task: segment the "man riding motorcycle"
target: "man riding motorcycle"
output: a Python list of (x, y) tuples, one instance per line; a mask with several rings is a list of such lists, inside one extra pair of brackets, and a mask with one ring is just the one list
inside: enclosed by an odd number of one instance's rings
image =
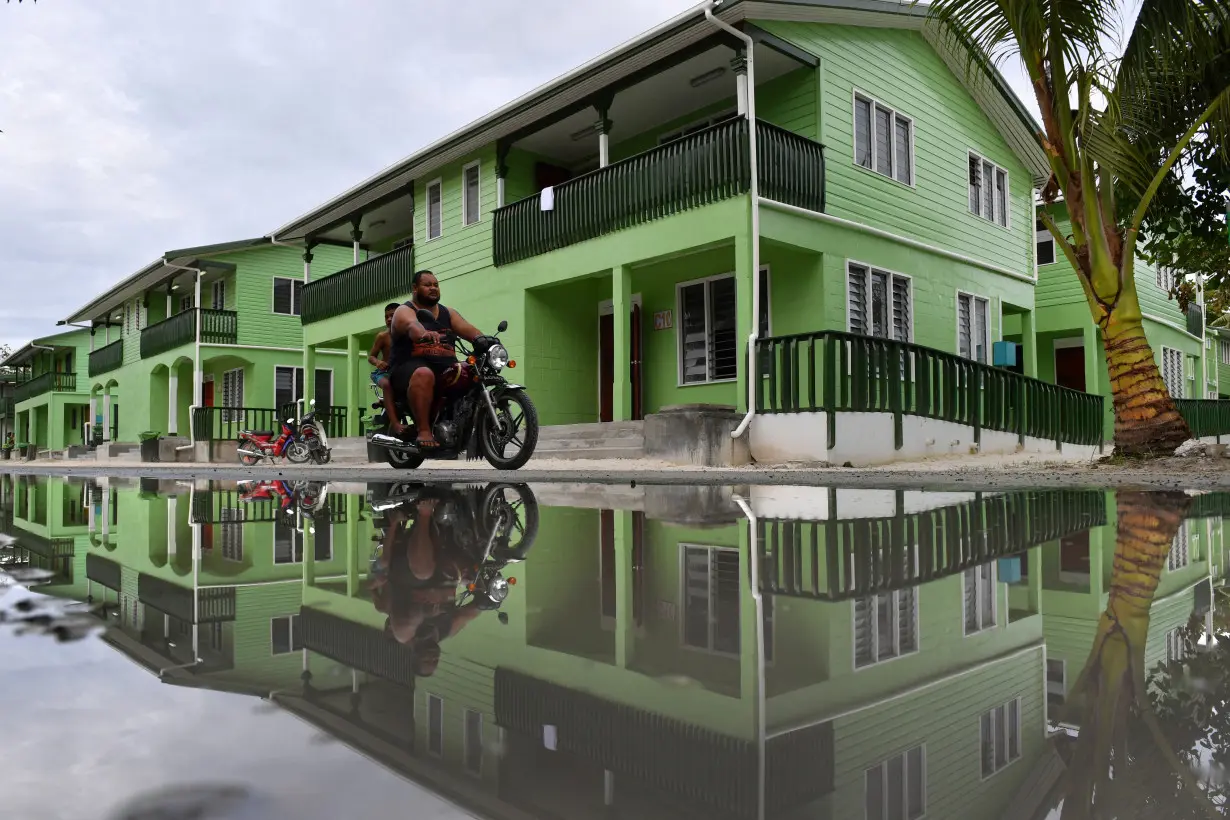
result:
[[(455, 344), (449, 333), (472, 343), (483, 334), (458, 313), (440, 304), (440, 288), (438, 280), (432, 271), (415, 272), (412, 284), (412, 298), (395, 311), (391, 325), (392, 345), (389, 379), (394, 396), (405, 398), (417, 431), (416, 444), (421, 451), (433, 450), (439, 446), (432, 431), (430, 412), (438, 381), (458, 378)], [(395, 412), (390, 419), (390, 432), (399, 438), (405, 434), (405, 428)], [(418, 311), (425, 311), (433, 317), (431, 321), (421, 318)]]

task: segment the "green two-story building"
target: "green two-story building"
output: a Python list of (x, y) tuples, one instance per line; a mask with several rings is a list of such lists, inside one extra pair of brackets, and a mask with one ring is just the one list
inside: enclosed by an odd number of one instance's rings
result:
[(86, 388), (89, 335), (83, 331), (72, 331), (38, 338), (21, 347), (0, 363), (0, 368), (10, 368), (14, 378), (10, 402), (5, 411), (12, 419), (12, 427), (19, 454), (31, 457), (40, 454), (61, 453), (70, 446), (82, 446), (90, 444), (97, 425), (106, 423), (96, 417), (94, 405)]
[[(352, 242), (358, 264), (329, 276), (314, 271), (303, 293), (304, 363), (310, 374), (324, 350), (346, 350), (353, 361), (381, 328), (383, 303), (408, 298), (414, 269), (431, 269), (442, 282), (443, 301), (489, 332), (507, 318), (506, 341), (547, 425), (636, 420), (675, 405), (719, 405), (736, 417), (749, 409), (889, 411), (886, 389), (880, 406), (866, 406), (864, 382), (885, 377), (889, 369), (846, 368), (858, 386), (822, 388), (825, 361), (850, 334), (883, 341), (879, 348), (928, 368), (933, 354), (963, 373), (992, 365), (992, 343), (1010, 338), (1024, 349), (1019, 374), (1037, 376), (1033, 190), (1049, 173), (1028, 114), (1000, 77), (966, 73), (966, 60), (928, 26), (924, 11), (895, 3), (834, 0), (747, 2), (723, 2), (712, 21), (699, 9), (683, 14), (455, 132), (281, 227), (272, 238), (314, 250), (326, 242)], [(914, 395), (906, 412), (957, 421), (959, 412)], [(760, 336), (758, 397), (748, 391), (749, 339)], [(982, 420), (981, 425), (1024, 434), (1024, 423)], [(348, 406), (361, 405), (356, 378)]]
[[(88, 366), (81, 375), (80, 389), (92, 402), (113, 407), (116, 391), (125, 392), (125, 408), (117, 424), (104, 425), (102, 443), (135, 444), (144, 433), (201, 444), (231, 440), (242, 427), (270, 428), (280, 408), (309, 396), (340, 419), (346, 412), (335, 404), (334, 380), (343, 383), (350, 369), (342, 351), (322, 351), (314, 392), (304, 393), (300, 315), (304, 274), (300, 252), (260, 238), (171, 251), (125, 279), (69, 316), (63, 323), (88, 327), (77, 334), (89, 340)], [(341, 267), (349, 258), (349, 250), (325, 245), (315, 253), (327, 271)]]

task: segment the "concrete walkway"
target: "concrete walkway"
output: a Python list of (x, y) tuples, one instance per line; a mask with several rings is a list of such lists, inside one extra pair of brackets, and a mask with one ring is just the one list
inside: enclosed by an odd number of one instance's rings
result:
[(286, 478), (326, 481), (381, 482), (411, 480), (454, 482), (472, 481), (609, 483), (638, 483), (684, 485), (729, 485), (760, 484), (886, 488), (922, 487), (939, 490), (996, 490), (1067, 487), (1137, 487), (1148, 489), (1224, 490), (1230, 486), (1230, 459), (1164, 459), (1134, 463), (1058, 463), (1037, 455), (1019, 454), (1015, 456), (961, 456), (863, 469), (832, 467), (825, 465), (755, 465), (731, 468), (686, 467), (647, 459), (568, 460), (536, 459), (518, 472), (496, 471), (484, 462), (429, 462), (430, 466), (411, 471), (396, 471), (384, 464), (332, 464), (324, 466), (279, 465), (247, 467), (237, 464), (147, 464), (111, 461), (0, 462), (0, 472), (86, 477), (91, 476), (239, 479)]

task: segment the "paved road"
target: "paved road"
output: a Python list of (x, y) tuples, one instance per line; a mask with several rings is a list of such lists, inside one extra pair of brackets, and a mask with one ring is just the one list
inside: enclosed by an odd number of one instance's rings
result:
[(572, 462), (569, 467), (536, 468), (532, 465), (515, 472), (496, 471), (486, 467), (438, 467), (398, 473), (385, 465), (271, 466), (248, 467), (222, 464), (107, 464), (96, 462), (0, 462), (0, 472), (86, 477), (99, 476), (229, 480), (285, 478), (326, 481), (369, 482), (404, 480), (414, 475), (425, 481), (456, 482), (557, 482), (610, 484), (729, 485), (749, 484), (819, 486), (836, 485), (854, 488), (924, 488), (936, 490), (995, 490), (1080, 487), (1209, 490), (1230, 490), (1230, 459), (1213, 461), (1168, 459), (1133, 465), (1070, 465), (1042, 464), (1004, 468), (935, 469), (763, 468), (663, 469), (660, 465), (616, 468), (586, 466), (585, 462)]

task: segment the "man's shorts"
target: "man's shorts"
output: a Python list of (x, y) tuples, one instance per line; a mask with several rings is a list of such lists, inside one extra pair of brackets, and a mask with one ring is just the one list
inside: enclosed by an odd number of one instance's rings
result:
[(397, 397), (406, 397), (411, 377), (415, 371), (421, 368), (429, 368), (437, 378), (457, 364), (456, 359), (440, 357), (414, 357), (402, 363), (396, 363), (390, 368), (389, 375), (391, 388)]
[(389, 375), (387, 370), (373, 370), (370, 376), (372, 384), (378, 387), (381, 380), (385, 378)]

